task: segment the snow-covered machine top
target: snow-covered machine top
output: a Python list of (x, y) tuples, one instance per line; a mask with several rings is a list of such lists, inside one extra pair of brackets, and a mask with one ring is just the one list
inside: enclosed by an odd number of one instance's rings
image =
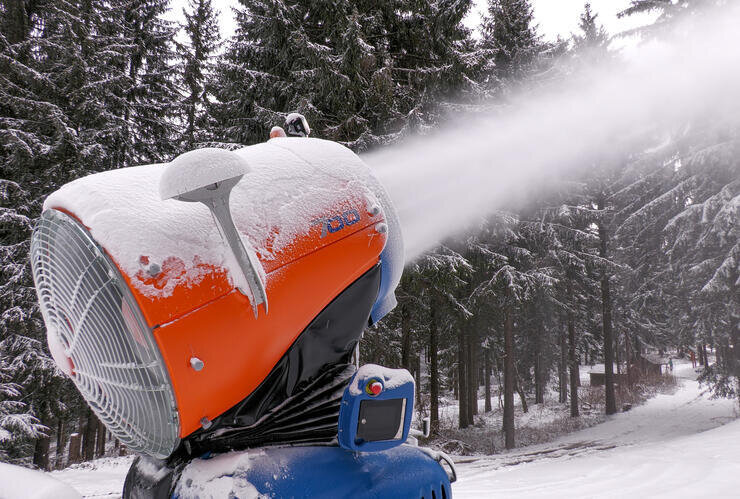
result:
[[(359, 157), (338, 143), (308, 138), (278, 138), (235, 151), (203, 150), (184, 154), (171, 163), (133, 167), (91, 175), (71, 182), (49, 196), (31, 242), (34, 277), (52, 352), (103, 422), (131, 449), (163, 459), (179, 447), (206, 449), (232, 447), (238, 432), (242, 447), (266, 439), (310, 440), (330, 438), (330, 428), (336, 434), (336, 414), (341, 393), (354, 370), (347, 367), (362, 330), (395, 306), (394, 291), (404, 265), (399, 223), (385, 191)], [(239, 282), (244, 273), (232, 251), (243, 246), (266, 295), (264, 314), (251, 313), (255, 303)], [(216, 191), (225, 180), (233, 181), (226, 192), (227, 220), (216, 220), (208, 205), (191, 201), (183, 193)], [(315, 427), (302, 427), (286, 420), (290, 403), (296, 403)], [(228, 223), (236, 229), (238, 241), (225, 242)], [(310, 402), (318, 392), (327, 403)]]
[[(303, 139), (277, 138), (268, 142), (242, 148), (231, 153), (242, 161), (247, 177), (234, 187), (231, 197), (231, 208), (236, 228), (254, 249), (268, 272), (290, 259), (298, 257), (293, 251), (296, 237), (308, 233), (316, 220), (321, 219), (332, 207), (375, 206), (384, 211), (384, 217), (390, 226), (395, 258), (402, 262), (403, 252), (397, 221), (387, 194), (362, 160), (348, 149), (334, 142), (310, 138)], [(44, 209), (57, 209), (70, 213), (85, 226), (127, 276), (136, 276), (142, 269), (142, 257), (159, 266), (168, 259), (177, 258), (182, 262), (184, 272), (170, 278), (164, 288), (146, 279), (136, 279), (131, 282), (142, 294), (149, 296), (169, 296), (177, 286), (193, 284), (203, 277), (202, 265), (229, 266), (229, 249), (222, 244), (218, 231), (207, 208), (201, 205), (161, 199), (159, 183), (167, 165), (155, 164), (108, 171), (80, 178), (65, 185), (45, 200)], [(183, 186), (192, 179), (182, 178)], [(195, 156), (192, 160), (197, 162), (202, 158)]]

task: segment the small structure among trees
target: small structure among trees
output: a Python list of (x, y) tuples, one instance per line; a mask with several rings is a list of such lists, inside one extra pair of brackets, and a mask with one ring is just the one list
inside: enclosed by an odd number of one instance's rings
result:
[(636, 369), (640, 376), (648, 377), (657, 376), (663, 375), (662, 366), (668, 363), (668, 359), (657, 353), (642, 353), (633, 367), (633, 371)]
[[(605, 386), (606, 381), (605, 378), (606, 377), (604, 367), (596, 367), (589, 371), (590, 386)], [(624, 386), (628, 385), (629, 380), (626, 373), (617, 373), (617, 369), (613, 368), (613, 372), (614, 380), (615, 385)]]

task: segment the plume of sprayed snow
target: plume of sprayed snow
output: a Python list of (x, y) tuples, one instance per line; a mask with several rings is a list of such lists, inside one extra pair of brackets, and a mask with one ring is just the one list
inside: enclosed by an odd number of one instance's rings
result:
[(411, 260), (443, 239), (461, 232), (479, 216), (504, 207), (555, 180), (568, 177), (574, 170), (644, 151), (646, 135), (697, 119), (737, 122), (740, 110), (740, 5), (725, 6), (719, 12), (693, 17), (677, 24), (663, 40), (645, 43), (627, 60), (603, 63), (548, 90), (515, 97), (505, 111), (493, 117), (454, 120), (434, 134), (409, 140), (364, 157), (385, 185), (399, 212), (407, 250), (407, 260)]

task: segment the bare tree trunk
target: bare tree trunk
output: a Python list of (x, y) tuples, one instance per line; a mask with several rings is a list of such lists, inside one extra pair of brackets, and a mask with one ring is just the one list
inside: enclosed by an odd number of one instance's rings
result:
[(70, 435), (69, 446), (68, 464), (76, 463), (81, 461), (81, 433), (74, 433)]
[(578, 396), (579, 372), (578, 360), (576, 354), (576, 345), (575, 326), (572, 312), (568, 311), (568, 347), (570, 374), (570, 417), (579, 417), (579, 400)]
[[(603, 269), (601, 280), (602, 310), (602, 322), (605, 368), (605, 411), (607, 415), (616, 413), (616, 400), (614, 386), (614, 379), (613, 364), (614, 360), (613, 345), (612, 322), (611, 311), (612, 313), (609, 276), (607, 271)], [(606, 260), (608, 257), (608, 245), (609, 235), (605, 224), (602, 220), (598, 226), (598, 232), (600, 240), (600, 256)], [(605, 209), (605, 203), (602, 196), (597, 205), (599, 210)]]
[(33, 464), (42, 470), (47, 471), (49, 470), (49, 459), (50, 437), (46, 436), (41, 437), (36, 439), (34, 450)]
[(498, 408), (503, 410), (503, 396), (504, 388), (502, 382), (501, 375), (502, 367), (497, 364), (494, 364), (495, 368), (495, 373), (497, 382), (498, 390), (497, 394)]
[(631, 338), (629, 334), (629, 330), (625, 328), (625, 339), (626, 361), (626, 367), (628, 387), (632, 385), (633, 381), (632, 365), (633, 361), (632, 349)]
[(87, 418), (83, 435), (82, 451), (84, 460), (87, 461), (94, 459), (95, 439), (97, 431), (97, 419), (91, 409), (87, 408)]
[(725, 348), (724, 344), (721, 342), (715, 345), (715, 364), (718, 366), (724, 366), (724, 360)]
[(485, 378), (484, 382), (485, 386), (485, 412), (492, 412), (491, 391), (491, 369), (490, 348), (486, 348), (484, 351), (484, 364)]
[[(35, 465), (40, 469), (45, 471), (49, 471), (49, 460), (50, 436), (44, 435), (36, 439), (34, 448), (33, 463)], [(44, 419), (47, 407), (46, 402), (42, 402), (39, 408), (39, 414), (41, 414), (40, 421), (44, 425), (48, 426), (47, 422)]]
[(559, 336), (559, 341), (560, 361), (558, 365), (559, 383), (559, 402), (563, 403), (567, 402), (568, 396), (568, 390), (567, 386), (568, 382), (567, 367), (567, 343), (565, 330), (561, 330)]
[(609, 284), (608, 276), (604, 276), (601, 281), (602, 297), (604, 349), (605, 371), (605, 395), (606, 405), (605, 410), (606, 414), (612, 414), (616, 413), (616, 402), (614, 384), (614, 378), (613, 365), (614, 361), (612, 335), (611, 328), (611, 306)]
[(505, 292), (504, 327), (504, 399), (503, 422), (503, 428), (505, 436), (505, 445), (506, 449), (513, 449), (515, 445), (514, 406), (514, 349), (513, 326), (513, 307), (510, 302), (511, 298), (507, 287)]
[(402, 337), (401, 360), (402, 367), (413, 373), (412, 356), (412, 342), (410, 322), (410, 315), (406, 305), (401, 305), (401, 323)]
[(515, 390), (517, 393), (519, 395), (523, 413), (528, 413), (528, 406), (526, 398), (516, 366), (515, 367)]
[(467, 348), (467, 375), (468, 379), (467, 383), (468, 387), (468, 412), (467, 410), (468, 422), (470, 425), (474, 424), (474, 416), (478, 414), (478, 380), (477, 357), (477, 331), (472, 323), (468, 330), (467, 339), (468, 343)]
[(432, 433), (437, 434), (439, 429), (439, 388), (438, 343), (438, 335), (437, 312), (435, 304), (433, 302), (431, 310), (430, 337), (429, 347), (430, 365), (430, 420)]
[(468, 417), (467, 413), (468, 407), (468, 397), (466, 363), (466, 348), (467, 344), (465, 336), (466, 328), (463, 327), (458, 330), (458, 372), (459, 394), (459, 428), (466, 428), (468, 425)]
[(421, 358), (418, 352), (414, 354), (415, 369), (416, 385), (418, 388), (416, 391), (416, 399), (417, 407), (420, 403), (421, 397), (421, 389), (422, 383), (421, 385), (422, 380), (421, 375)]
[(66, 441), (64, 431), (64, 423), (62, 418), (59, 418), (57, 424), (55, 466), (56, 469), (61, 469), (63, 464), (64, 452), (64, 448)]
[(535, 342), (535, 364), (534, 368), (535, 388), (535, 404), (544, 404), (544, 393), (545, 389), (544, 382), (544, 369), (542, 357), (542, 336), (543, 330), (542, 328), (537, 332), (537, 336)]
[(736, 382), (736, 395), (739, 407), (740, 405), (740, 320), (735, 319), (733, 324), (731, 321), (731, 328), (729, 336), (730, 337), (729, 341), (732, 346), (732, 356), (730, 356), (729, 348), (726, 350), (725, 361), (733, 366), (728, 370), (735, 376)]
[(105, 452), (106, 436), (107, 430), (104, 424), (100, 421), (98, 421), (97, 435), (96, 446), (96, 457), (100, 457), (104, 456)]

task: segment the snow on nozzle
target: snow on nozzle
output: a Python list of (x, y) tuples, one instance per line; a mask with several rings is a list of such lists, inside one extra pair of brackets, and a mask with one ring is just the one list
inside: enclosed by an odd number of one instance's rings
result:
[(230, 269), (236, 285), (249, 299), (256, 318), (258, 315), (258, 306), (263, 303), (266, 314), (268, 310), (268, 303), (259, 260), (251, 246), (241, 238), (234, 224), (229, 205), (229, 200), (232, 189), (251, 168), (237, 153), (217, 148), (204, 148), (182, 154), (169, 163), (159, 181), (159, 193), (162, 200), (173, 199), (186, 202), (201, 202), (209, 208), (223, 240), (229, 247), (239, 270)]

